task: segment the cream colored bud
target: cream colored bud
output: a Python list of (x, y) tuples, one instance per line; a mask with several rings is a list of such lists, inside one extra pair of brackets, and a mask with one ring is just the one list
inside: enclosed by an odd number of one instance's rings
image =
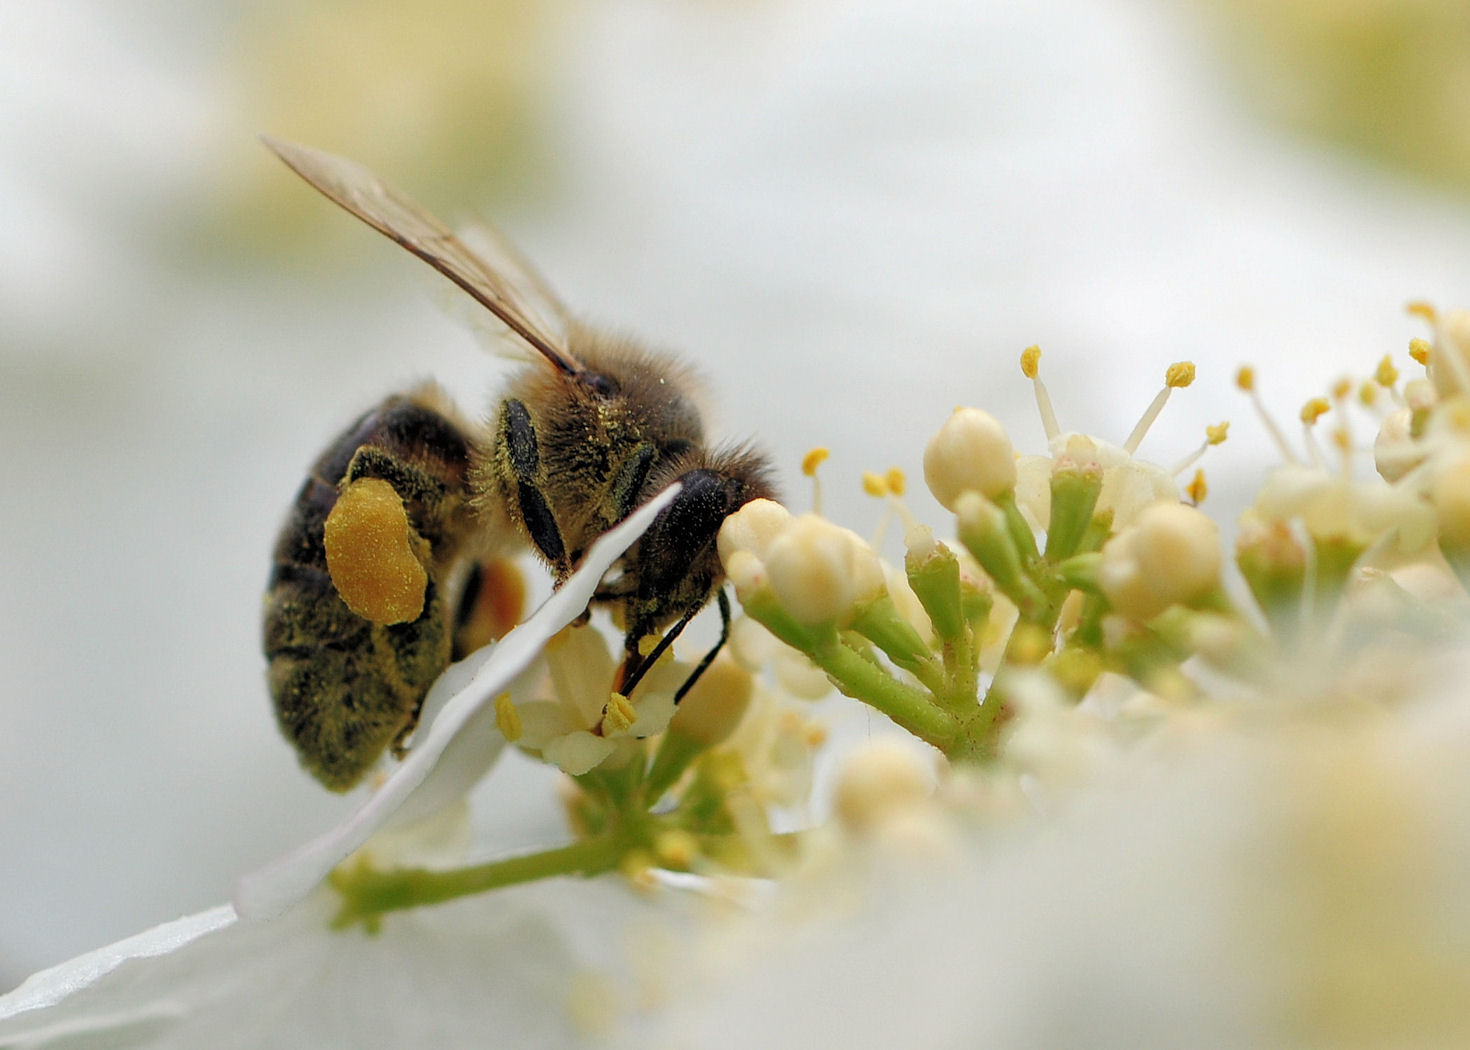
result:
[(1423, 459), (1423, 451), (1416, 448), (1411, 431), (1412, 413), (1410, 409), (1405, 408), (1394, 411), (1385, 417), (1375, 438), (1373, 451), (1375, 466), (1380, 476), (1390, 483), (1395, 482)]
[(868, 831), (922, 803), (933, 794), (935, 779), (931, 766), (918, 755), (914, 748), (897, 739), (877, 739), (856, 752), (844, 763), (837, 776), (834, 793), (834, 806), (838, 819), (852, 831)]
[(769, 583), (766, 568), (758, 557), (746, 550), (736, 550), (727, 558), (725, 566), (727, 579), (734, 585), (737, 597), (743, 602)]
[(1463, 392), (1470, 377), (1470, 311), (1458, 309), (1443, 313), (1439, 319), (1430, 364), (1430, 374), (1435, 387), (1442, 397)]
[(953, 510), (956, 499), (965, 491), (977, 491), (991, 499), (1013, 490), (1017, 479), (1016, 459), (1012, 444), (1003, 426), (990, 414), (976, 408), (957, 408), (929, 443), (924, 454), (925, 481), (937, 500), (948, 509)]
[(729, 656), (722, 654), (707, 669), (682, 700), (670, 721), (669, 729), (694, 739), (707, 746), (714, 746), (726, 740), (739, 724), (749, 706), (754, 686), (752, 675)]
[(737, 551), (749, 551), (762, 560), (772, 544), (791, 522), (792, 516), (786, 508), (773, 500), (759, 499), (749, 502), (724, 520), (718, 535), (717, 546), (722, 560), (727, 566), (732, 555)]
[(886, 576), (883, 565), (876, 552), (865, 539), (851, 529), (842, 528), (842, 532), (847, 538), (851, 548), (853, 561), (853, 599), (855, 603), (867, 603), (880, 597), (886, 590)]
[(1221, 566), (1220, 536), (1217, 525), (1199, 510), (1182, 504), (1161, 501), (1144, 508), (1129, 527), (1113, 537), (1103, 548), (1098, 580), (1116, 612), (1135, 620), (1147, 620), (1175, 604), (1196, 600), (1218, 586)]
[(832, 622), (844, 616), (854, 604), (856, 593), (855, 549), (845, 530), (816, 515), (806, 514), (793, 519), (790, 525), (771, 545), (765, 563), (770, 585), (782, 607), (797, 621), (808, 624)]
[(1456, 551), (1470, 550), (1470, 454), (1462, 454), (1436, 476), (1431, 495), (1435, 510), (1441, 546)]

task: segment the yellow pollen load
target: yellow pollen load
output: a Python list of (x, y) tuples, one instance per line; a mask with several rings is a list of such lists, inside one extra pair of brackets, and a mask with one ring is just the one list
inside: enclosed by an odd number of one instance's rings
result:
[(1300, 420), (1307, 425), (1314, 425), (1320, 417), (1330, 411), (1331, 407), (1330, 403), (1324, 398), (1313, 398), (1304, 404), (1300, 413)]
[(1389, 355), (1385, 354), (1376, 368), (1374, 377), (1377, 383), (1383, 387), (1392, 388), (1397, 381), (1400, 374)]
[(1223, 421), (1218, 424), (1207, 426), (1206, 431), (1206, 437), (1208, 445), (1218, 445), (1223, 443), (1227, 437), (1229, 426), (1229, 421)]
[(415, 537), (399, 494), (386, 482), (379, 479), (358, 479), (343, 490), (324, 524), (324, 546), (330, 577), (341, 598), (354, 613), (374, 623), (386, 625), (414, 621), (422, 613), (428, 576), (413, 550)]
[(1410, 340), (1409, 351), (1410, 357), (1422, 366), (1428, 367), (1432, 354), (1432, 348), (1428, 341), (1420, 338)]
[(820, 465), (830, 457), (830, 449), (826, 447), (817, 447), (810, 450), (803, 458), (801, 467), (803, 474), (809, 477), (814, 476)]
[(1195, 366), (1193, 362), (1184, 361), (1173, 364), (1166, 370), (1165, 383), (1169, 388), (1182, 388), (1190, 386), (1195, 378)]
[(1039, 363), (1041, 356), (1041, 351), (1038, 345), (1032, 345), (1023, 351), (1020, 360), (1021, 369), (1025, 377), (1034, 380), (1039, 372)]

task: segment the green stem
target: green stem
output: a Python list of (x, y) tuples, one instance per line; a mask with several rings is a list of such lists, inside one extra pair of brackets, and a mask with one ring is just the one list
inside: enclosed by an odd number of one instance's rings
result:
[(616, 869), (628, 845), (622, 837), (606, 835), (580, 841), (558, 848), (447, 871), (406, 868), (378, 871), (365, 862), (336, 869), (328, 879), (345, 900), (332, 925), (341, 929), (361, 920), (372, 930), (383, 913), (437, 903), (486, 891), (562, 875), (592, 876)]
[(958, 730), (957, 721), (934, 702), (927, 693), (905, 684), (834, 637), (831, 641), (808, 652), (814, 661), (835, 680), (844, 693), (862, 701), (889, 716), (894, 722), (942, 750), (946, 750)]

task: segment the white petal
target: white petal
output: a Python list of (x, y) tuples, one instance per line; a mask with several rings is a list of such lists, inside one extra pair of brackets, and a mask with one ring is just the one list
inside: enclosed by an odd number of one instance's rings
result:
[(556, 880), (498, 892), (492, 902), (480, 897), (387, 916), (377, 934), (327, 928), (336, 897), (322, 890), (269, 921), (237, 922), (227, 906), (182, 919), (37, 975), (0, 1001), (0, 1046), (30, 1050), (94, 1047), (170, 1050), (397, 1046), (557, 1048), (590, 1045), (586, 1027), (599, 1018), (578, 1017), (571, 1007), (579, 982), (628, 971), (626, 938), (650, 908), (615, 881)]
[[(465, 751), (455, 748), (441, 778), (435, 775), (441, 758), (465, 728), (487, 729), (484, 719), (474, 726), (482, 712), (493, 712), (493, 700), (529, 665), (549, 639), (583, 612), (605, 573), (677, 494), (678, 484), (666, 489), (589, 548), (582, 567), (547, 599), (529, 619), (515, 628), (476, 662), (476, 654), (447, 671), (444, 689), (453, 691), (421, 740), (378, 789), (346, 821), (278, 861), (240, 880), (235, 890), (235, 906), (241, 916), (254, 919), (276, 915), (306, 896), (332, 869), (400, 811), (423, 817), (469, 788), (464, 778), (476, 765)], [(438, 705), (440, 683), (429, 694)]]

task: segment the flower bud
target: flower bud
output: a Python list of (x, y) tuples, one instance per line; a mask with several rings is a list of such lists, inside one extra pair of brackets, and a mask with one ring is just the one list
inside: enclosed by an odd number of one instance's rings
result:
[(1017, 479), (1016, 459), (1012, 444), (1003, 426), (991, 415), (976, 408), (957, 408), (929, 443), (924, 454), (925, 480), (934, 496), (946, 509), (953, 510), (957, 498), (966, 491), (977, 491), (991, 500), (1014, 489)]
[(1423, 450), (1417, 447), (1412, 434), (1412, 410), (1403, 407), (1385, 417), (1375, 438), (1373, 449), (1375, 467), (1382, 478), (1392, 484), (1425, 458)]
[(1431, 495), (1435, 510), (1440, 547), (1453, 562), (1464, 559), (1470, 552), (1470, 452), (1459, 456), (1437, 475), (1433, 484)]
[(773, 500), (758, 499), (749, 502), (725, 519), (718, 534), (717, 547), (721, 558), (728, 568), (731, 557), (736, 551), (747, 551), (763, 559), (774, 541), (792, 521), (792, 516), (786, 508)]
[(1206, 595), (1218, 586), (1221, 564), (1219, 530), (1213, 521), (1197, 509), (1178, 503), (1158, 502), (1143, 509), (1130, 527), (1113, 537), (1103, 548), (1098, 582), (1116, 611), (1134, 620), (1147, 620), (1175, 604), (1186, 604)]
[(669, 724), (669, 732), (683, 734), (708, 747), (718, 745), (728, 738), (741, 721), (750, 703), (754, 685), (752, 676), (731, 657), (723, 656), (711, 664), (682, 700)]
[(1439, 317), (1430, 364), (1430, 376), (1441, 398), (1465, 391), (1466, 381), (1470, 374), (1470, 310), (1451, 310)]
[(896, 739), (878, 739), (848, 758), (838, 773), (834, 794), (835, 813), (843, 824), (853, 831), (871, 830), (875, 827), (928, 799), (934, 791), (934, 776), (931, 768), (911, 747)]
[(854, 604), (856, 592), (854, 545), (842, 529), (818, 516), (807, 514), (796, 518), (770, 546), (765, 563), (771, 587), (784, 610), (799, 623), (810, 625), (833, 622), (844, 616)]

